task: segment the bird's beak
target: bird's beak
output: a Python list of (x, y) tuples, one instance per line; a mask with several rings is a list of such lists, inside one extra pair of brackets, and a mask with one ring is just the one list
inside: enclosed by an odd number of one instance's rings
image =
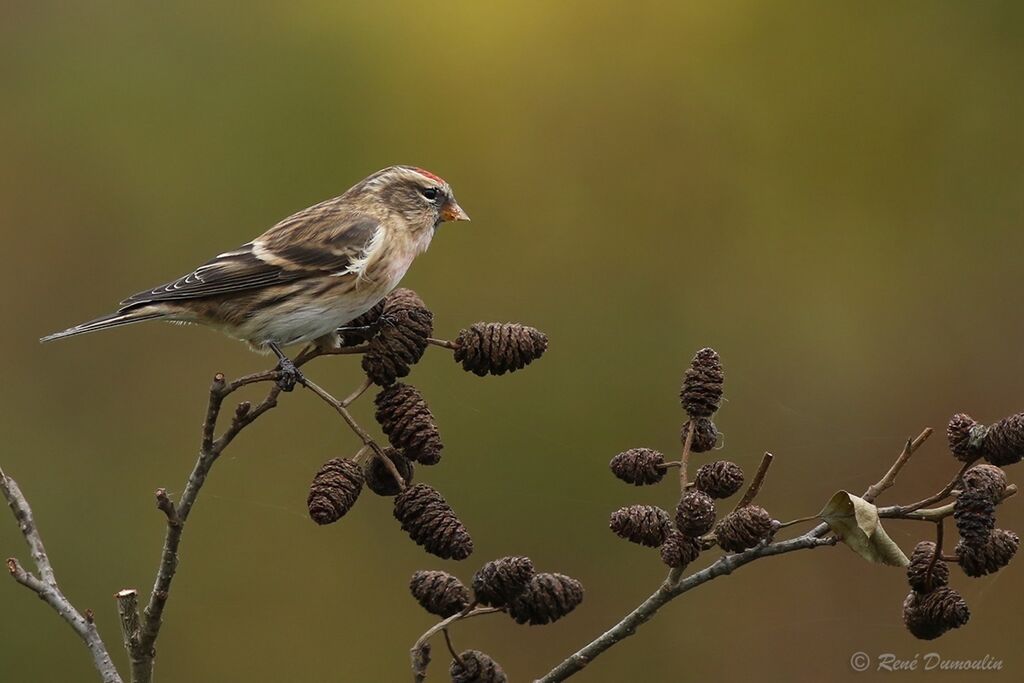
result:
[(441, 212), (441, 216), (444, 221), (470, 221), (469, 217), (463, 209), (454, 201), (448, 201), (445, 205)]

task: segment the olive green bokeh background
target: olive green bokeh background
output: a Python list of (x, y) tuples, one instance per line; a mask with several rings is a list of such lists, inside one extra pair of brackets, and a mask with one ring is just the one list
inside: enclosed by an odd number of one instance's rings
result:
[[(412, 375), (439, 418), (446, 444), (444, 461), (418, 475), (443, 491), (471, 529), (477, 550), (466, 563), (437, 561), (409, 542), (391, 517), (389, 501), (367, 494), (341, 524), (317, 529), (305, 515), (304, 490), (321, 461), (356, 450), (353, 435), (312, 396), (298, 391), (237, 441), (218, 464), (193, 514), (159, 646), (160, 681), (406, 681), (408, 646), (433, 621), (407, 596), (407, 577), (417, 568), (446, 568), (467, 579), (484, 560), (515, 552), (584, 581), (587, 599), (572, 617), (542, 629), (491, 616), (456, 628), (456, 643), (489, 651), (516, 681), (532, 680), (638, 603), (665, 574), (655, 553), (618, 541), (605, 527), (611, 510), (635, 502), (673, 503), (672, 485), (635, 490), (612, 479), (606, 463), (618, 450), (642, 444), (675, 453), (681, 416), (676, 397), (680, 372), (695, 349), (713, 344), (725, 358), (728, 400), (718, 417), (727, 456), (752, 471), (764, 449), (778, 456), (760, 500), (780, 520), (811, 514), (839, 487), (860, 491), (884, 471), (906, 437), (963, 409), (988, 422), (1024, 408), (1021, 301), (1024, 15), (1018, 3), (634, 3), (607, 3), (4, 3), (0, 35), (0, 225), (3, 231), (3, 465), (30, 497), (64, 588), (78, 606), (93, 608), (110, 648), (123, 662), (112, 594), (126, 585), (149, 590), (163, 532), (151, 495), (158, 485), (178, 492), (193, 461), (209, 378), (218, 369), (233, 375), (268, 367), (269, 361), (210, 331), (150, 324), (41, 347), (37, 337), (110, 310), (122, 296), (171, 278), (389, 163), (419, 164), (447, 177), (474, 222), (445, 226), (406, 280), (433, 308), (441, 337), (477, 320), (523, 320), (550, 334), (551, 351), (526, 372), (485, 380), (463, 373), (434, 348)], [(915, 642), (899, 623), (904, 577), (837, 548), (765, 560), (689, 595), (578, 676), (579, 681), (871, 680), (848, 667), (853, 651), (1002, 658), (1005, 671), (985, 678), (1018, 680), (1024, 670), (1019, 644), (1024, 565), (978, 581), (953, 573), (973, 612), (969, 626), (932, 643)], [(89, 658), (70, 630), (27, 591), (0, 582), (0, 667), (9, 681), (93, 681)], [(882, 501), (908, 502), (936, 490), (956, 468), (938, 435)], [(318, 360), (309, 374), (340, 394), (360, 381), (357, 361)], [(932, 529), (903, 521), (887, 528), (907, 552)], [(0, 518), (0, 554), (26, 555), (13, 521)], [(1024, 531), (1024, 507), (1015, 499), (1000, 511), (1000, 526)], [(445, 657), (437, 650), (436, 677), (444, 680)]]

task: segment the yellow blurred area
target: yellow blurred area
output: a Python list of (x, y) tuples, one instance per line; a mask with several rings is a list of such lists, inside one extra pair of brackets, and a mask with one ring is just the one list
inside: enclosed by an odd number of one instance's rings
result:
[[(588, 591), (580, 609), (554, 626), (525, 628), (499, 616), (473, 620), (453, 630), (456, 645), (492, 653), (515, 681), (530, 681), (608, 627), (655, 589), (665, 573), (655, 552), (621, 542), (606, 529), (609, 512), (631, 503), (675, 504), (671, 484), (636, 490), (613, 480), (607, 460), (631, 445), (678, 452), (678, 380), (693, 351), (711, 344), (723, 355), (728, 400), (716, 418), (726, 445), (718, 452), (752, 473), (764, 450), (777, 456), (759, 500), (779, 520), (813, 514), (836, 489), (862, 490), (884, 472), (907, 437), (930, 425), (940, 431), (880, 502), (911, 502), (937, 490), (957, 469), (940, 435), (950, 414), (962, 410), (987, 423), (1024, 408), (1022, 280), (1024, 6), (1018, 3), (662, 3), (632, 2), (6, 3), (0, 23), (0, 227), (3, 239), (3, 465), (31, 499), (62, 585), (78, 607), (93, 609), (107, 643), (123, 665), (113, 592), (151, 586), (164, 528), (151, 494), (160, 485), (178, 494), (195, 457), (209, 379), (216, 370), (235, 376), (272, 363), (211, 331), (151, 324), (41, 346), (36, 338), (112, 310), (121, 297), (172, 278), (388, 164), (413, 163), (445, 176), (474, 222), (445, 226), (405, 280), (432, 306), (441, 338), (477, 320), (523, 320), (551, 336), (549, 354), (521, 374), (483, 380), (460, 371), (443, 349), (431, 349), (411, 377), (438, 416), (447, 449), (441, 465), (416, 474), (443, 492), (472, 532), (477, 551), (461, 564), (430, 557), (401, 533), (387, 501), (365, 492), (353, 512), (334, 527), (316, 528), (305, 514), (305, 489), (321, 461), (357, 450), (353, 434), (313, 396), (297, 391), (236, 441), (217, 465), (192, 515), (158, 647), (159, 681), (407, 681), (407, 648), (434, 621), (408, 596), (407, 579), (416, 568), (445, 568), (467, 581), (482, 562), (506, 554), (529, 554), (539, 568), (578, 576)], [(1004, 660), (985, 680), (1020, 680), (1024, 562), (986, 579), (952, 578), (971, 608), (971, 624), (930, 644), (913, 640), (899, 622), (906, 581), (898, 569), (870, 566), (843, 547), (766, 559), (684, 597), (573, 681), (872, 680), (850, 670), (851, 653), (938, 653), (947, 658)], [(21, 682), (94, 680), (89, 658), (71, 630), (15, 582), (0, 583), (0, 679)], [(342, 396), (362, 378), (356, 359), (335, 358), (308, 366), (315, 381)], [(893, 521), (886, 528), (907, 553), (932, 527)], [(14, 520), (0, 517), (0, 554), (27, 556)], [(1024, 531), (1021, 503), (1000, 507), (999, 527)], [(448, 661), (436, 647), (433, 679), (445, 680)], [(355, 414), (373, 427), (369, 400)]]

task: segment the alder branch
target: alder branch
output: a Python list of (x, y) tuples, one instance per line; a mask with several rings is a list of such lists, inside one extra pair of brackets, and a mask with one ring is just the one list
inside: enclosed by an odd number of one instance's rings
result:
[[(682, 570), (673, 569), (657, 590), (616, 624), (557, 665), (534, 683), (555, 683), (565, 680), (580, 671), (601, 654), (616, 644), (635, 634), (637, 628), (654, 617), (662, 607), (681, 595), (705, 583), (761, 558), (838, 543), (839, 539), (835, 536), (824, 537), (830, 530), (828, 524), (821, 523), (799, 537), (783, 541), (766, 541), (754, 548), (721, 557), (708, 567), (682, 579)], [(872, 500), (883, 491), (891, 487), (916, 450), (927, 440), (933, 431), (928, 427), (917, 438), (908, 441), (894, 463), (880, 480), (868, 488), (863, 497)], [(901, 505), (878, 509), (879, 516), (884, 517), (938, 521), (952, 513), (953, 504), (941, 508), (926, 510)], [(772, 460), (771, 454), (766, 453), (752, 482), (737, 507), (753, 502)], [(945, 497), (959, 479), (957, 475), (940, 498)], [(1008, 497), (1016, 493), (1016, 487), (1011, 485), (1004, 496)], [(807, 517), (800, 521), (807, 521), (815, 517)]]
[(503, 611), (503, 608), (487, 607), (475, 607), (471, 605), (464, 610), (441, 621), (431, 627), (419, 637), (410, 650), (410, 654), (415, 683), (422, 683), (426, 678), (428, 665), (430, 661), (429, 653), (430, 651), (429, 640), (441, 631), (447, 632), (448, 627), (456, 622), (473, 617)]
[(635, 634), (638, 627), (653, 618), (658, 611), (670, 601), (691, 590), (718, 577), (730, 574), (737, 569), (760, 558), (835, 544), (839, 540), (833, 537), (827, 539), (819, 538), (813, 531), (789, 540), (765, 544), (736, 554), (725, 555), (708, 567), (677, 582), (666, 579), (653, 594), (614, 626), (584, 647), (571, 655), (535, 683), (554, 683), (565, 680), (580, 671), (598, 656), (617, 643)]
[(95, 624), (92, 611), (79, 612), (61, 590), (34, 519), (31, 507), (14, 479), (8, 477), (0, 468), (0, 488), (10, 508), (29, 547), (31, 557), (38, 573), (38, 577), (23, 568), (16, 558), (8, 558), (6, 562), (8, 570), (14, 580), (35, 593), (55, 611), (80, 637), (92, 656), (94, 666), (105, 683), (122, 683), (122, 679), (115, 666)]

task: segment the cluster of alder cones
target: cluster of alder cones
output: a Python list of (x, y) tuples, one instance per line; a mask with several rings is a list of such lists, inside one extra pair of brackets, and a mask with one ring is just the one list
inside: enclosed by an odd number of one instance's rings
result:
[[(411, 593), (423, 608), (432, 614), (445, 618), (467, 613), (479, 605), (496, 608), (506, 613), (519, 624), (544, 625), (555, 621), (568, 614), (582, 602), (584, 592), (582, 586), (576, 579), (562, 574), (535, 572), (531, 558), (520, 556), (508, 556), (486, 563), (474, 575), (469, 589), (458, 578), (446, 572), (421, 570), (414, 573), (410, 582)], [(453, 683), (505, 683), (508, 679), (501, 667), (488, 655), (477, 650), (466, 650), (451, 662), (450, 673)]]
[(966, 469), (955, 492), (954, 516), (959, 536), (954, 557), (945, 556), (935, 542), (923, 541), (918, 543), (911, 556), (907, 576), (911, 589), (903, 604), (904, 623), (911, 634), (920, 639), (931, 640), (967, 623), (970, 611), (963, 597), (948, 585), (950, 572), (946, 562), (955, 562), (968, 577), (979, 577), (997, 572), (1011, 561), (1019, 546), (1019, 536), (1011, 531), (995, 528), (995, 510), (1007, 493), (1007, 476), (1001, 468), (1019, 462), (1024, 454), (1024, 414), (1013, 415), (987, 427), (965, 414), (955, 414), (946, 429), (950, 450), (957, 459), (968, 465), (984, 457), (987, 462)]
[[(673, 516), (663, 509), (652, 505), (633, 505), (622, 508), (612, 513), (609, 526), (620, 537), (641, 545), (660, 548), (662, 561), (670, 567), (682, 569), (695, 560), (702, 550), (716, 544), (727, 552), (741, 552), (770, 538), (775, 528), (773, 519), (762, 507), (747, 503), (728, 513), (716, 522), (715, 501), (728, 498), (738, 492), (744, 483), (744, 471), (734, 462), (720, 460), (701, 465), (690, 483), (686, 481)], [(719, 355), (711, 347), (698, 351), (683, 377), (680, 399), (688, 418), (680, 431), (684, 449), (696, 454), (709, 451), (717, 445), (718, 432), (712, 418), (720, 406), (723, 391), (724, 375)], [(667, 463), (662, 453), (648, 448), (633, 448), (617, 455), (610, 461), (610, 469), (617, 478), (638, 486), (659, 483), (671, 467), (681, 466), (681, 462)]]
[[(375, 399), (376, 419), (391, 445), (386, 448), (372, 447), (363, 463), (357, 457), (332, 459), (323, 464), (311, 483), (307, 500), (310, 517), (320, 525), (335, 522), (352, 509), (364, 485), (377, 495), (394, 497), (394, 515), (411, 538), (429, 552), (442, 558), (466, 559), (474, 549), (470, 534), (440, 493), (426, 483), (412, 484), (415, 464), (432, 465), (439, 463), (444, 446), (434, 417), (418, 388), (400, 381), (422, 357), (433, 334), (433, 315), (416, 293), (408, 289), (397, 289), (370, 311), (349, 324), (350, 329), (371, 329), (370, 336), (342, 337), (342, 345), (366, 344), (361, 365), (370, 381), (381, 388)], [(534, 328), (512, 323), (477, 323), (460, 331), (454, 342), (441, 344), (453, 350), (455, 360), (465, 370), (479, 376), (503, 374), (521, 369), (542, 355), (547, 347), (547, 336)]]

